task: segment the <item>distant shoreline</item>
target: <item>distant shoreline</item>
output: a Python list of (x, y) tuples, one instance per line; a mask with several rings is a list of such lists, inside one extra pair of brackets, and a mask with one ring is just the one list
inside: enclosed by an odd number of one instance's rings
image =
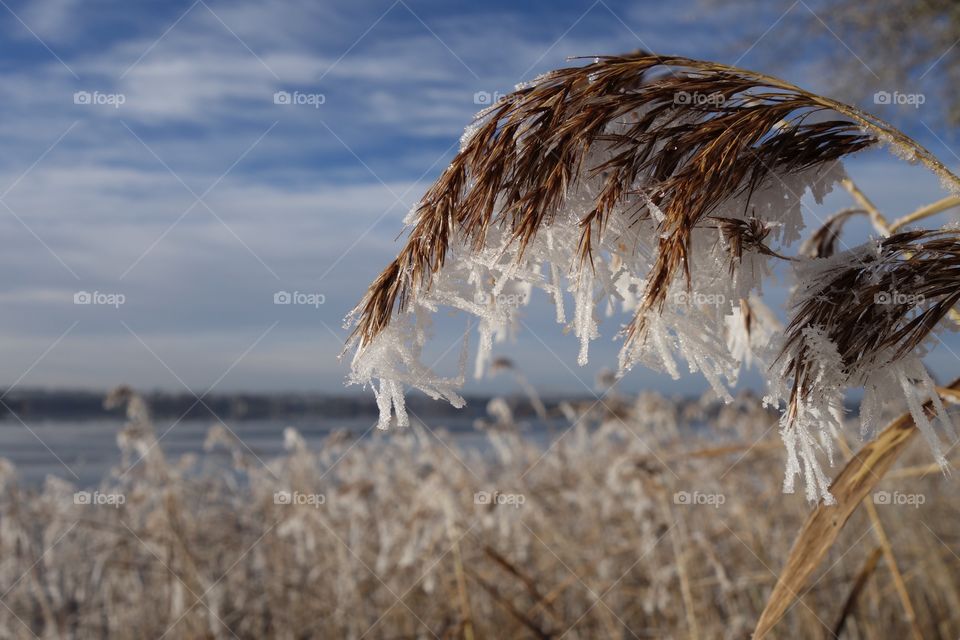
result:
[[(156, 391), (141, 394), (156, 418), (209, 419), (212, 412), (221, 419), (242, 420), (277, 419), (310, 416), (333, 418), (367, 416), (376, 417), (378, 410), (371, 394), (274, 393), (222, 393), (205, 396), (201, 404), (193, 394)], [(11, 390), (0, 402), (0, 421), (17, 422), (17, 417), (24, 420), (73, 421), (123, 419), (125, 414), (119, 409), (106, 410), (103, 405), (107, 391), (33, 390)], [(447, 416), (470, 417), (485, 417), (487, 404), (493, 396), (468, 396), (466, 407), (458, 410), (445, 402), (435, 401), (417, 392), (407, 398), (411, 412), (424, 418), (434, 418)], [(508, 397), (515, 413), (520, 417), (533, 415), (534, 411), (525, 397)], [(579, 397), (543, 398), (548, 407), (556, 408), (561, 400), (573, 403), (592, 400), (587, 396)]]

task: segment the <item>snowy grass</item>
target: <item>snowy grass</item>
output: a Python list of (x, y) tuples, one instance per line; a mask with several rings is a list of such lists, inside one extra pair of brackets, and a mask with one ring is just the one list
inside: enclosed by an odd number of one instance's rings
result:
[[(88, 497), (61, 480), (50, 479), (41, 491), (22, 490), (10, 465), (3, 466), (0, 496), (0, 637), (5, 638), (650, 638), (748, 638), (809, 507), (802, 496), (785, 497), (765, 479), (782, 468), (784, 454), (777, 435), (778, 416), (747, 396), (727, 406), (710, 399), (681, 406), (651, 393), (628, 399), (611, 393), (602, 405), (566, 408), (572, 426), (547, 449), (524, 436), (505, 401), (493, 402), (486, 430), (489, 452), (465, 451), (433, 424), (361, 439), (337, 433), (311, 451), (294, 431), (285, 433), (289, 456), (263, 463), (222, 428), (212, 430), (208, 446), (230, 452), (231, 465), (215, 471), (194, 458), (164, 459), (145, 409), (136, 397), (124, 392), (113, 399), (128, 402), (130, 421), (118, 438), (123, 456), (116, 472)], [(881, 484), (876, 507), (926, 638), (956, 638), (960, 633), (960, 562), (955, 553), (960, 536), (954, 495), (920, 443)], [(907, 637), (909, 631), (888, 566), (876, 560), (877, 530), (861, 509), (847, 526), (812, 585), (774, 629), (776, 638), (830, 638), (841, 619), (844, 638)], [(692, 423), (709, 423), (710, 432), (690, 430)]]

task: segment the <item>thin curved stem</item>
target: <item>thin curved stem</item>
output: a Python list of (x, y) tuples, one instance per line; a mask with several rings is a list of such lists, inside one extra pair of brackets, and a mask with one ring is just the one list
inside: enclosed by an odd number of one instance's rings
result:
[(951, 195), (940, 200), (920, 208), (913, 212), (894, 221), (890, 226), (890, 232), (893, 233), (907, 225), (917, 221), (943, 212), (956, 207), (960, 206), (960, 197)]
[(891, 234), (891, 228), (886, 218), (872, 202), (859, 188), (850, 178), (844, 178), (841, 183), (865, 211), (868, 215), (876, 231), (885, 237)]

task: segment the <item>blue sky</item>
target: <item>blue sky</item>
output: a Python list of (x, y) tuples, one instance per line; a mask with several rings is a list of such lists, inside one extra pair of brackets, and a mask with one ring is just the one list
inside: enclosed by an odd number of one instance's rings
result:
[[(709, 8), (705, 2), (389, 2), (111, 2), (100, 0), (0, 1), (0, 232), (4, 249), (0, 254), (0, 386), (99, 388), (125, 383), (144, 388), (342, 391), (346, 365), (337, 360), (345, 336), (342, 319), (397, 248), (402, 218), (452, 157), (463, 128), (489, 96), (565, 63), (568, 56), (615, 53), (645, 48), (777, 71), (815, 90), (826, 86), (805, 64), (774, 68), (769, 63), (778, 32), (820, 5), (771, 1), (760, 11)], [(538, 385), (549, 391), (585, 391), (599, 368), (615, 364), (614, 322), (606, 325), (588, 368), (575, 367), (575, 341), (554, 324), (545, 304), (535, 301), (526, 322), (534, 332), (507, 349)], [(891, 216), (942, 196), (935, 180), (875, 153), (852, 162), (849, 170)], [(693, 392), (705, 386), (695, 377), (679, 383), (639, 370), (624, 382), (625, 387)], [(895, 114), (952, 167), (960, 160), (922, 124), (920, 111)], [(322, 306), (273, 305), (277, 290), (322, 294)], [(75, 305), (78, 291), (123, 294), (123, 305)], [(811, 48), (844, 49), (826, 26)], [(455, 341), (457, 320), (437, 333), (440, 347)], [(864, 60), (864, 106), (870, 107), (869, 60)], [(948, 371), (955, 357), (937, 353), (934, 368)], [(485, 392), (504, 382), (471, 383), (466, 391)], [(838, 193), (822, 212), (848, 204)], [(276, 104), (277, 91), (303, 104)]]

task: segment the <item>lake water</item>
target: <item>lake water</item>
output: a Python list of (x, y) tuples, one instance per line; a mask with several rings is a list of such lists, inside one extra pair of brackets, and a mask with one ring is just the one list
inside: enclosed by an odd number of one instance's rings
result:
[[(18, 478), (22, 484), (38, 486), (51, 474), (82, 486), (94, 486), (113, 468), (120, 464), (120, 454), (115, 437), (124, 424), (120, 421), (29, 421), (26, 426), (16, 421), (1, 421), (0, 426), (0, 456), (13, 462), (18, 467)], [(343, 430), (360, 435), (375, 432), (375, 420), (366, 416), (362, 418), (338, 418), (328, 421), (314, 417), (297, 420), (250, 420), (228, 421), (227, 426), (254, 453), (263, 460), (283, 455), (283, 429), (288, 426), (296, 427), (310, 446), (318, 446), (332, 431)], [(211, 455), (204, 452), (203, 445), (210, 428), (218, 423), (208, 420), (183, 421), (170, 428), (174, 421), (157, 419), (154, 426), (162, 449), (168, 457), (175, 459), (184, 454)], [(435, 431), (442, 428), (452, 434), (460, 447), (484, 447), (485, 436), (474, 429), (472, 418), (445, 418), (437, 418), (430, 426)], [(550, 429), (545, 424), (531, 425), (536, 436), (547, 439)]]

